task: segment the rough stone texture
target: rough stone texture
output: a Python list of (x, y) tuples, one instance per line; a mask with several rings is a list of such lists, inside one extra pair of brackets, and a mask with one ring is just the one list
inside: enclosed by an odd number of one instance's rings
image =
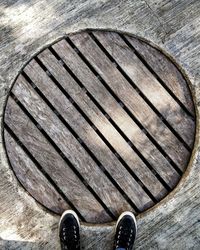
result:
[[(138, 217), (138, 235), (135, 249), (199, 249), (200, 243), (200, 214), (199, 210), (200, 200), (199, 183), (200, 175), (199, 126), (200, 80), (200, 0), (190, 0), (175, 1), (167, 0), (122, 0), (100, 0), (90, 0), (86, 1), (80, 0), (44, 0), (40, 1), (32, 0), (0, 0), (0, 116), (1, 120), (7, 94), (17, 74), (21, 68), (31, 57), (45, 46), (67, 33), (89, 28), (115, 29), (128, 32), (147, 39), (160, 47), (169, 54), (177, 61), (191, 81), (190, 85), (196, 102), (197, 122), (197, 131), (195, 147), (188, 169), (177, 188), (160, 203), (152, 209)], [(33, 200), (18, 183), (9, 167), (3, 145), (3, 139), (0, 135), (0, 249), (59, 249), (59, 244), (57, 236), (57, 225), (59, 217), (49, 213)], [(84, 249), (112, 249), (113, 225), (96, 226), (82, 225), (82, 245)]]

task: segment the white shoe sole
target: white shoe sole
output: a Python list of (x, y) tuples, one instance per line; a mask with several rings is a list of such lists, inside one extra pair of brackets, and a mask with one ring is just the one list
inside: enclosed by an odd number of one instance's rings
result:
[(116, 231), (116, 229), (119, 223), (124, 216), (127, 215), (131, 216), (134, 221), (136, 228), (136, 236), (137, 234), (137, 224), (135, 216), (132, 212), (126, 211), (127, 212), (123, 212), (119, 217), (116, 224), (115, 229), (115, 233)]
[(72, 210), (66, 210), (62, 215), (59, 222), (59, 228), (60, 230), (60, 225), (62, 220), (66, 214), (72, 214), (74, 216), (78, 223), (78, 224), (80, 228), (80, 224), (79, 219), (76, 213)]

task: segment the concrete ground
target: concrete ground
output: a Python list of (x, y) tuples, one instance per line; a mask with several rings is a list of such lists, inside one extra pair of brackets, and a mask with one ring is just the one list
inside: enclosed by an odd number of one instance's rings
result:
[[(0, 0), (0, 118), (2, 122), (5, 103), (9, 90), (19, 71), (27, 62), (32, 57), (44, 47), (68, 33), (90, 28), (99, 29), (109, 29), (127, 32), (146, 39), (156, 46), (158, 46), (174, 60), (188, 78), (195, 102), (197, 119), (196, 139), (192, 157), (187, 170), (178, 186), (160, 203), (148, 211), (138, 216), (138, 235), (135, 249), (200, 249), (200, 154), (199, 146), (200, 74), (200, 0), (122, 0), (87, 0)], [(9, 166), (3, 144), (2, 132), (0, 138), (0, 249), (59, 249), (59, 243), (57, 235), (57, 229), (59, 217), (48, 212), (36, 202), (19, 184)], [(83, 249), (112, 249), (113, 231), (114, 226), (110, 225), (83, 225), (81, 231)], [(1, 121), (1, 131), (3, 131), (3, 126)]]

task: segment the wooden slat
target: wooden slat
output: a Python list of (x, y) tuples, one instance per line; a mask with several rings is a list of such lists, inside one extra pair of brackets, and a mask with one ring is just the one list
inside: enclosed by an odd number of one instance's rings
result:
[(42, 204), (51, 210), (57, 213), (61, 213), (65, 210), (70, 208), (69, 206), (63, 199), (60, 195), (52, 186), (44, 176), (37, 168), (35, 165), (22, 149), (10, 135), (6, 130), (4, 130), (5, 142), (6, 147), (9, 159), (12, 167), (17, 177), (20, 182), (28, 192)]
[(157, 49), (150, 46), (147, 43), (135, 38), (131, 36), (126, 36), (126, 38), (133, 46), (143, 57), (148, 64), (154, 71), (164, 82), (167, 86), (173, 93), (185, 106), (191, 113), (193, 115), (195, 115), (194, 109), (194, 105), (192, 99), (189, 88), (186, 81), (181, 73), (173, 63), (165, 56)]
[(119, 127), (130, 140), (155, 169), (158, 173), (166, 182), (172, 189), (176, 184), (179, 176), (174, 169), (166, 159), (155, 146), (141, 130), (126, 113), (122, 108), (109, 93), (101, 83), (94, 75), (84, 62), (82, 61), (78, 55), (64, 39), (53, 46), (53, 47), (58, 54), (69, 67), (72, 71), (81, 81), (87, 88), (90, 92), (101, 105), (108, 114), (116, 123)]
[[(5, 121), (18, 137), (24, 145), (40, 164), (43, 169), (49, 174), (56, 184), (58, 186), (86, 220), (86, 221), (93, 222), (99, 221), (100, 222), (105, 222), (111, 220), (108, 214), (107, 215), (103, 208), (97, 201), (84, 185), (73, 172), (67, 164), (51, 145), (45, 138), (39, 130), (24, 113), (16, 103), (10, 97), (6, 108)], [(31, 171), (27, 179), (30, 178), (37, 180), (38, 171)], [(10, 156), (11, 162), (15, 162), (14, 156), (15, 152), (14, 147), (12, 156), (12, 147), (9, 145), (10, 151)], [(45, 195), (42, 193), (33, 192), (33, 196), (39, 197), (42, 201)], [(16, 163), (14, 169), (20, 176), (21, 169)], [(24, 164), (24, 172), (27, 167), (27, 172), (29, 165)], [(22, 182), (25, 186), (27, 181), (23, 179)], [(46, 180), (43, 184), (47, 184), (48, 187), (49, 185)], [(40, 182), (38, 180), (38, 187)]]
[(56, 78), (62, 85), (63, 87), (86, 113), (95, 125), (112, 145), (116, 150), (129, 165), (140, 179), (151, 191), (154, 196), (158, 198), (163, 195), (166, 191), (162, 185), (158, 182), (156, 178), (152, 173), (145, 165), (135, 152), (131, 148), (125, 141), (121, 136), (101, 113), (96, 107), (93, 103), (84, 92), (67, 72), (64, 68), (59, 65), (55, 57), (47, 50), (46, 50), (40, 54), (39, 57), (49, 70)]
[(190, 154), (187, 150), (167, 127), (163, 123), (161, 120), (137, 93), (130, 85), (121, 74), (118, 70), (115, 65), (111, 63), (107, 57), (90, 37), (87, 33), (77, 34), (70, 37), (75, 44), (91, 63), (95, 69), (109, 85), (112, 89), (131, 111), (143, 125), (147, 130), (155, 139), (172, 159), (179, 167), (180, 169), (184, 170), (187, 163), (185, 159), (187, 158), (189, 159)]
[[(110, 150), (100, 137), (96, 133), (94, 129), (87, 123), (83, 117), (75, 108), (59, 89), (56, 86), (47, 75), (39, 66), (33, 59), (27, 66), (24, 70), (35, 84), (41, 90), (44, 95), (48, 97), (51, 102), (57, 110), (65, 119), (68, 123), (86, 144), (98, 159), (106, 168), (112, 176), (129, 197), (135, 204), (140, 210), (142, 210), (150, 205), (151, 203), (149, 198), (140, 186), (118, 160), (117, 158)], [(46, 87), (48, 84), (48, 88)]]
[(116, 189), (84, 149), (73, 136), (60, 121), (54, 113), (42, 100), (34, 90), (25, 80), (21, 75), (17, 80), (17, 84), (13, 87), (13, 92), (26, 108), (51, 138), (59, 147), (65, 155), (82, 175), (85, 179), (87, 183), (91, 186), (96, 193), (102, 200), (106, 206), (110, 208), (110, 209), (114, 215), (118, 215), (121, 211), (121, 205), (123, 201), (123, 209), (131, 209), (131, 208), (124, 199), (123, 197)]
[(185, 141), (188, 145), (192, 146), (195, 127), (194, 122), (191, 117), (186, 114), (180, 106), (164, 88), (152, 74), (139, 59), (135, 54), (132, 49), (128, 46), (118, 34), (114, 32), (94, 32), (95, 35), (120, 66), (133, 81), (137, 86), (145, 95), (169, 123), (179, 134)]

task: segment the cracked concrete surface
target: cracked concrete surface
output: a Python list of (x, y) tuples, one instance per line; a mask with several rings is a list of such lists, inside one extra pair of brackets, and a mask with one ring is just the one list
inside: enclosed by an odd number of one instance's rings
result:
[[(2, 121), (3, 110), (8, 92), (13, 82), (23, 65), (34, 55), (44, 47), (68, 33), (90, 28), (111, 29), (130, 33), (148, 40), (159, 47), (176, 61), (190, 81), (190, 85), (196, 105), (197, 123), (197, 129), (195, 146), (189, 166), (181, 181), (174, 191), (156, 206), (138, 217), (138, 235), (135, 249), (200, 249), (200, 213), (199, 209), (200, 201), (200, 173), (199, 126), (200, 80), (200, 1), (194, 0), (171, 1), (167, 0), (148, 0), (144, 1), (128, 0), (121, 1), (95, 0), (11, 0), (0, 0), (0, 109), (1, 131), (3, 130)], [(60, 249), (57, 234), (57, 228), (59, 217), (48, 212), (30, 197), (19, 184), (10, 169), (5, 153), (1, 133), (0, 140), (0, 249)], [(113, 224), (100, 226), (96, 225), (83, 225), (81, 231), (83, 249), (112, 249), (113, 231)]]

